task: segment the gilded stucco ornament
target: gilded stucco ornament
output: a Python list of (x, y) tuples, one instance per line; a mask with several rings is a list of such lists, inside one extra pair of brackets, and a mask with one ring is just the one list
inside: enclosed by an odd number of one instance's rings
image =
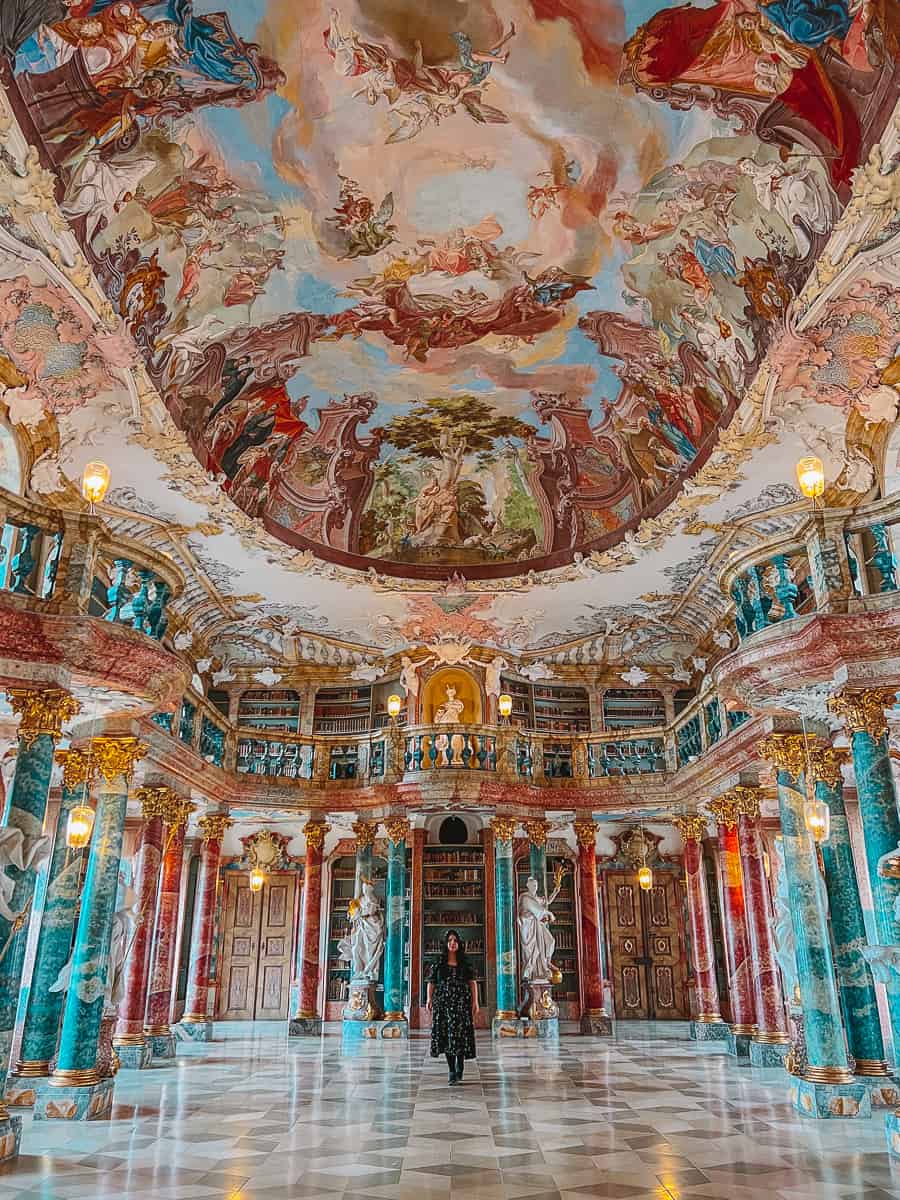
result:
[(551, 827), (549, 821), (542, 819), (526, 819), (522, 823), (530, 844), (536, 847), (543, 848), (546, 844), (547, 836)]
[(833, 789), (842, 785), (842, 777), (841, 766), (849, 761), (850, 756), (848, 751), (830, 746), (815, 745), (810, 748), (809, 757), (809, 772), (812, 782), (824, 782), (829, 788)]
[(62, 735), (62, 724), (78, 714), (81, 709), (80, 703), (65, 690), (53, 688), (38, 690), (19, 688), (9, 688), (6, 693), (14, 714), (20, 717), (18, 735), (25, 747), (31, 747), (38, 736), (47, 734), (57, 742)]
[(764, 798), (764, 790), (758, 787), (739, 785), (731, 790), (729, 794), (739, 815), (744, 816), (751, 820), (760, 818), (762, 802)]
[(220, 841), (224, 834), (235, 822), (226, 814), (218, 813), (212, 813), (199, 818), (198, 825), (203, 841)]
[(373, 845), (375, 840), (377, 829), (377, 823), (360, 818), (353, 823), (352, 828), (356, 843), (357, 850), (367, 848)]
[(63, 786), (69, 790), (84, 786), (94, 774), (93, 764), (88, 753), (78, 749), (56, 750), (55, 759), (63, 768), (62, 778)]
[(98, 737), (92, 739), (90, 753), (97, 770), (107, 784), (111, 784), (121, 777), (127, 783), (132, 776), (136, 763), (148, 753), (149, 747), (134, 737)]
[(511, 842), (515, 834), (515, 830), (519, 824), (518, 818), (499, 815), (491, 818), (491, 827), (496, 841), (501, 842)]
[(785, 771), (796, 780), (803, 774), (806, 766), (805, 741), (802, 735), (786, 734), (772, 734), (758, 742), (758, 749), (762, 757), (773, 763), (777, 769)]
[(410, 821), (406, 818), (401, 816), (387, 817), (383, 822), (389, 841), (395, 845), (409, 838), (410, 830)]
[(701, 842), (706, 838), (708, 831), (708, 824), (705, 815), (699, 814), (687, 814), (675, 816), (673, 822), (683, 842), (693, 841)]
[(141, 805), (141, 816), (146, 821), (152, 820), (158, 817), (164, 819), (170, 788), (163, 786), (144, 786), (135, 790), (134, 799)]
[(837, 716), (842, 717), (848, 729), (852, 732), (864, 732), (876, 741), (887, 733), (888, 725), (884, 710), (893, 706), (895, 702), (895, 694), (894, 690), (874, 688), (856, 692), (844, 691), (828, 700), (828, 709)]
[(578, 819), (573, 822), (573, 828), (578, 845), (584, 847), (593, 847), (596, 843), (597, 825), (592, 819)]
[(321, 851), (324, 845), (326, 835), (330, 828), (328, 824), (324, 822), (316, 820), (310, 820), (304, 826), (302, 831), (306, 841), (307, 849), (311, 847), (317, 851)]

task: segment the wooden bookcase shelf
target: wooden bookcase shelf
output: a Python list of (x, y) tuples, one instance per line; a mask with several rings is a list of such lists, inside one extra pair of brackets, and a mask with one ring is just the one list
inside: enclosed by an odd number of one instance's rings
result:
[[(551, 906), (555, 919), (551, 928), (557, 944), (553, 960), (563, 974), (562, 983), (553, 987), (553, 995), (560, 1007), (561, 1016), (567, 1019), (574, 1019), (580, 1016), (580, 985), (575, 897), (574, 865), (570, 859), (562, 856), (547, 855), (547, 880), (548, 894), (552, 891), (554, 872), (561, 862), (567, 869), (559, 895)], [(527, 853), (517, 861), (516, 873), (518, 893), (524, 891), (529, 875), (529, 858)]]
[(646, 689), (607, 689), (603, 696), (603, 728), (608, 731), (660, 726), (665, 724), (665, 706), (662, 694), (656, 690)]
[(238, 726), (242, 728), (298, 733), (300, 721), (300, 699), (297, 692), (287, 689), (280, 690), (254, 689), (243, 692), (238, 703)]
[(512, 724), (540, 732), (559, 733), (571, 733), (590, 732), (591, 726), (590, 704), (587, 689), (573, 686), (547, 683), (532, 683), (501, 676), (501, 687), (512, 697), (513, 705), (510, 720)]
[(486, 963), (485, 948), (484, 853), (482, 847), (469, 845), (456, 848), (425, 846), (423, 853), (423, 916), (421, 1005), (426, 1003), (428, 978), (432, 967), (442, 953), (444, 932), (450, 928), (458, 928), (465, 941), (467, 955), (474, 968), (483, 1002), (485, 994)]

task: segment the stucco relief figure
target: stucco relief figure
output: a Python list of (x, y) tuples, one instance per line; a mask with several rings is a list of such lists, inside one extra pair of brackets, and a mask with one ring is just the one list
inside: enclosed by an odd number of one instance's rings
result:
[(783, 847), (780, 837), (774, 840), (774, 849), (777, 862), (777, 886), (774, 898), (776, 956), (782, 975), (784, 991), (790, 1003), (794, 1002), (798, 985), (798, 974), (796, 962), (796, 942), (791, 912), (787, 877), (785, 868)]
[(494, 657), (485, 669), (485, 691), (488, 696), (498, 696), (501, 691), (501, 673), (506, 665), (506, 661), (499, 655)]
[(13, 909), (12, 904), (15, 887), (15, 878), (7, 872), (7, 868), (14, 867), (19, 872), (30, 870), (38, 871), (50, 854), (52, 846), (52, 838), (41, 834), (38, 829), (36, 836), (28, 836), (18, 827), (9, 826), (0, 829), (0, 916), (11, 923), (23, 916), (24, 912)]
[(371, 880), (363, 879), (361, 887), (361, 895), (350, 905), (350, 934), (338, 943), (339, 958), (350, 962), (352, 979), (363, 979), (373, 983), (377, 981), (385, 943), (384, 917)]
[(417, 667), (408, 656), (404, 655), (401, 660), (402, 668), (400, 674), (400, 683), (408, 697), (416, 698), (419, 690), (419, 681)]
[(435, 711), (434, 724), (455, 724), (460, 722), (464, 708), (464, 702), (456, 698), (456, 688), (452, 685), (448, 685), (446, 689), (446, 701)]
[(520, 945), (522, 978), (530, 982), (534, 981), (549, 982), (554, 971), (552, 960), (556, 944), (549, 926), (555, 919), (550, 907), (561, 889), (563, 872), (558, 870), (554, 878), (554, 890), (548, 898), (538, 895), (538, 880), (532, 876), (528, 878), (525, 891), (519, 896), (517, 921)]

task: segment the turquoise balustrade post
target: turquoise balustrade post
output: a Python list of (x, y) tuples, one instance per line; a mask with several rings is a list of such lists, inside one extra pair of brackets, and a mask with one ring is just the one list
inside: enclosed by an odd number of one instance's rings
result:
[(123, 558), (116, 558), (114, 562), (115, 574), (112, 582), (107, 591), (107, 601), (110, 606), (103, 619), (115, 623), (121, 620), (122, 611), (130, 599), (131, 595), (127, 582), (127, 577), (133, 566), (130, 560)]
[(495, 865), (495, 933), (496, 955), (496, 1013), (491, 1027), (494, 1038), (503, 1035), (517, 1018), (517, 960), (515, 934), (515, 896), (512, 842), (517, 821), (513, 818), (496, 815), (491, 822), (494, 839)]
[(821, 1119), (863, 1117), (871, 1115), (869, 1089), (852, 1075), (834, 969), (825, 885), (820, 871), (816, 847), (806, 827), (804, 817), (803, 771), (806, 762), (803, 736), (775, 734), (763, 740), (760, 751), (776, 765), (785, 868), (796, 947), (796, 958), (806, 1046), (806, 1062), (799, 1064), (801, 1073), (792, 1077), (792, 1102), (801, 1114)]
[(33, 552), (33, 548), (35, 540), (41, 531), (39, 526), (28, 524), (21, 527), (17, 552), (12, 558), (10, 573), (10, 591), (21, 594), (32, 594), (33, 590), (29, 585), (29, 580), (36, 566), (36, 559)]
[(56, 1065), (48, 1081), (38, 1089), (35, 1105), (35, 1119), (89, 1120), (108, 1117), (112, 1107), (114, 1079), (111, 1072), (106, 1074), (99, 1059), (101, 1025), (110, 981), (111, 963), (111, 945), (129, 782), (135, 763), (148, 749), (135, 738), (98, 737), (92, 741), (91, 752), (100, 780), (97, 789), (97, 808), (83, 889), (63, 1013)]
[(897, 590), (897, 560), (891, 548), (888, 529), (881, 523), (871, 526), (871, 531), (875, 545), (875, 551), (869, 561), (875, 566), (879, 576), (879, 591), (883, 593)]
[(404, 975), (404, 930), (406, 878), (406, 851), (410, 828), (409, 821), (402, 817), (390, 817), (383, 821), (388, 839), (388, 852), (386, 898), (386, 934), (384, 980), (384, 1019), (390, 1029), (398, 1031), (387, 1035), (393, 1037), (408, 1037), (408, 1024), (405, 1012), (406, 989)]
[[(71, 695), (60, 689), (33, 690), (14, 688), (6, 692), (13, 712), (20, 716), (15, 774), (3, 818), (0, 846), (0, 893), (5, 903), (0, 916), (0, 1097), (4, 1095), (22, 978), (28, 918), (34, 896), (38, 870), (51, 854), (51, 839), (42, 833), (51, 778), (55, 746), (61, 735), (63, 723), (77, 714), (80, 707)], [(20, 1118), (10, 1116), (0, 1100), (0, 1163), (17, 1157), (20, 1137)]]
[(783, 610), (781, 620), (791, 619), (797, 615), (795, 604), (799, 594), (799, 589), (793, 580), (787, 557), (783, 555), (777, 555), (772, 558), (772, 563), (777, 573), (777, 578), (774, 588), (775, 594)]

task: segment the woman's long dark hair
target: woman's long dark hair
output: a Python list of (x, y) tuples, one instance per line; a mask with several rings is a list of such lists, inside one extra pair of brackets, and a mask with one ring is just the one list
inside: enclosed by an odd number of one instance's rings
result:
[(473, 974), (471, 965), (466, 954), (464, 940), (456, 929), (449, 929), (445, 932), (443, 948), (438, 966), (443, 975), (450, 968), (448, 943), (451, 936), (455, 937), (458, 943), (457, 958), (456, 966), (461, 975), (467, 973), (471, 976)]

